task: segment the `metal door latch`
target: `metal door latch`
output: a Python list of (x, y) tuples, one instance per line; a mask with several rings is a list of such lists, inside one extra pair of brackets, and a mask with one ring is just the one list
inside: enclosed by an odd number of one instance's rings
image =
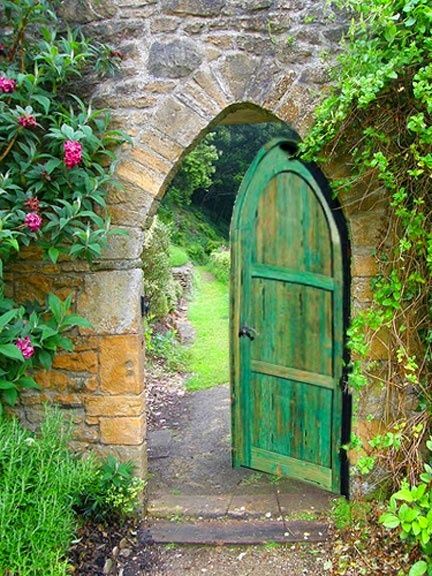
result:
[(247, 337), (252, 341), (254, 340), (256, 335), (256, 331), (254, 329), (247, 326), (242, 326), (239, 331), (239, 337)]

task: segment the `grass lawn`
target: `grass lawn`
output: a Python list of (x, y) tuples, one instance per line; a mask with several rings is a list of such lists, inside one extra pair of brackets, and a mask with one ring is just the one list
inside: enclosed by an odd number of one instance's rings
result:
[(204, 267), (197, 267), (197, 286), (195, 298), (190, 305), (188, 315), (189, 319), (196, 331), (196, 338), (190, 349), (189, 369), (193, 374), (186, 384), (188, 390), (198, 390), (229, 382), (229, 286), (216, 280)]

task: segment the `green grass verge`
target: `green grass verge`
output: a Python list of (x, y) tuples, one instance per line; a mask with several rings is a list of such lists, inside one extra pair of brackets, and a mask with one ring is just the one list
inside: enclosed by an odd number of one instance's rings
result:
[(16, 419), (0, 419), (0, 575), (23, 576), (64, 576), (68, 573), (67, 552), (74, 537), (77, 520), (73, 508), (92, 481), (94, 470), (93, 462), (77, 459), (67, 447), (71, 436), (58, 412), (48, 412), (39, 435), (35, 436), (23, 428)]
[(218, 281), (203, 267), (197, 267), (197, 284), (196, 295), (189, 308), (188, 317), (196, 332), (196, 339), (190, 349), (190, 360), (189, 364), (190, 370), (193, 374), (186, 384), (187, 389), (191, 391), (203, 389), (229, 382), (229, 289), (227, 284)]

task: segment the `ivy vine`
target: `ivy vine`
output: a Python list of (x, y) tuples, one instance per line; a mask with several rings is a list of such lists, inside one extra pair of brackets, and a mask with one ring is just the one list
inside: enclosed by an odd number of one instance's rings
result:
[[(430, 429), (432, 406), (432, 304), (431, 299), (432, 239), (431, 213), (432, 165), (432, 6), (429, 0), (336, 0), (336, 7), (351, 11), (352, 22), (344, 41), (344, 46), (333, 73), (334, 87), (318, 108), (315, 122), (303, 145), (303, 157), (327, 162), (342, 155), (350, 159), (350, 176), (334, 183), (335, 193), (340, 194), (361, 186), (365, 198), (384, 199), (388, 220), (375, 255), (379, 272), (372, 283), (373, 299), (371, 306), (355, 314), (348, 335), (352, 358), (349, 384), (359, 397), (372, 383), (379, 382), (386, 395), (384, 414), (386, 431), (364, 443), (355, 437), (354, 444), (364, 452), (357, 466), (364, 472), (370, 472), (378, 461), (388, 472), (388, 478), (397, 486), (404, 476), (414, 482), (422, 466), (422, 447)], [(389, 361), (384, 372), (377, 363), (371, 361), (371, 342), (379, 335), (389, 350)]]

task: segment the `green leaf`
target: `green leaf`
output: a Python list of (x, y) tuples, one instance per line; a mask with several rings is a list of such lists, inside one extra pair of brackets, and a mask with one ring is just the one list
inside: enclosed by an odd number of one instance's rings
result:
[(20, 378), (18, 382), (21, 387), (28, 389), (35, 389), (39, 390), (41, 388), (39, 384), (32, 378), (27, 376), (24, 376)]
[(49, 174), (51, 174), (55, 168), (56, 168), (61, 165), (62, 165), (62, 163), (59, 159), (55, 158), (53, 158), (51, 159), (45, 163), (44, 168), (47, 172)]
[(15, 388), (15, 384), (12, 382), (4, 380), (0, 380), (0, 390), (6, 390), (10, 389)]
[(57, 262), (60, 252), (57, 248), (53, 247), (50, 247), (48, 251), (48, 255), (50, 259), (54, 264), (57, 263)]
[(8, 405), (13, 406), (15, 405), (18, 398), (18, 392), (15, 387), (10, 389), (4, 390), (0, 393), (3, 399)]
[(395, 515), (390, 513), (385, 513), (380, 517), (380, 521), (386, 528), (393, 529), (399, 526), (400, 522), (399, 518)]
[(52, 358), (50, 353), (45, 350), (42, 350), (39, 352), (37, 357), (41, 365), (44, 369), (48, 370), (51, 368), (52, 364)]
[(86, 319), (78, 315), (72, 314), (65, 318), (62, 324), (63, 327), (67, 327), (78, 326), (86, 328), (92, 328), (92, 324)]
[(61, 336), (59, 336), (58, 341), (58, 347), (60, 347), (67, 351), (73, 351), (74, 347), (72, 340), (69, 338)]
[(413, 500), (413, 496), (409, 488), (403, 488), (397, 492), (392, 497), (398, 500), (402, 500), (408, 502), (412, 502)]
[(424, 560), (420, 560), (415, 563), (411, 568), (409, 574), (409, 576), (420, 576), (424, 575), (427, 571), (428, 567), (426, 562)]
[(14, 309), (7, 312), (0, 316), (0, 330), (9, 323), (12, 319), (16, 317), (18, 313), (18, 310)]
[(51, 293), (48, 296), (48, 305), (55, 319), (58, 323), (60, 323), (63, 315), (63, 308), (61, 300), (55, 295)]
[(33, 99), (37, 101), (43, 108), (46, 115), (48, 114), (50, 107), (51, 102), (49, 98), (45, 96), (41, 95), (33, 95)]
[(55, 336), (58, 334), (58, 330), (56, 330), (48, 326), (44, 325), (45, 326), (41, 326), (41, 339), (42, 341), (53, 336)]
[(18, 349), (16, 345), (12, 344), (2, 344), (4, 345), (0, 345), (0, 354), (7, 357), (15, 360), (24, 361), (24, 358), (20, 350)]

